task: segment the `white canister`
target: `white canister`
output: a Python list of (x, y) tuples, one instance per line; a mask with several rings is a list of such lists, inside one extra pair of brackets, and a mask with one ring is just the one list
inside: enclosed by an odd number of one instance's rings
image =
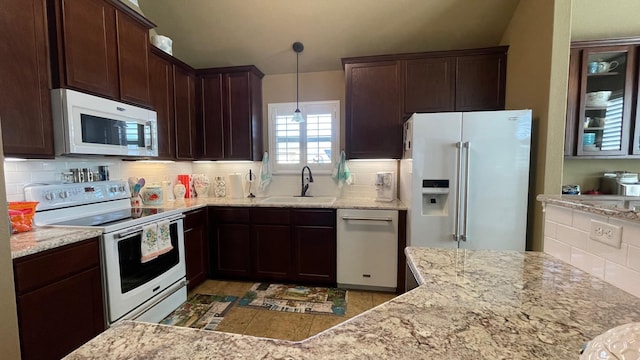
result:
[(162, 181), (162, 186), (165, 196), (165, 200), (168, 201), (174, 201), (175, 199), (171, 185), (171, 181)]
[(163, 202), (163, 191), (161, 186), (157, 185), (149, 185), (142, 190), (142, 200), (145, 205), (161, 205)]
[(185, 196), (186, 192), (186, 186), (179, 181), (178, 182), (174, 187), (173, 191), (175, 198), (179, 200), (183, 200)]
[(229, 174), (230, 190), (230, 197), (236, 199), (238, 199), (244, 197), (243, 182), (243, 178), (242, 174), (239, 173)]

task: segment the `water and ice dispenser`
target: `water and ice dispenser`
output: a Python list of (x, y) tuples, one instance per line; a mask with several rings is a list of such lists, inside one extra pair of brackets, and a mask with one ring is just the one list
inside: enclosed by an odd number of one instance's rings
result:
[(422, 180), (422, 215), (444, 216), (448, 215), (449, 187), (449, 180), (444, 180)]

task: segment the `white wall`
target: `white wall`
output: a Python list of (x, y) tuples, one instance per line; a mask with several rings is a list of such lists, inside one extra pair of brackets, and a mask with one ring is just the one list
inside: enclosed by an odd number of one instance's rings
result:
[[(581, 211), (547, 204), (545, 208), (544, 243), (544, 252), (554, 256), (570, 264), (634, 295), (640, 297), (640, 244), (640, 223), (624, 221)], [(615, 225), (622, 227), (622, 240), (620, 248), (590, 239), (589, 235), (591, 219)]]

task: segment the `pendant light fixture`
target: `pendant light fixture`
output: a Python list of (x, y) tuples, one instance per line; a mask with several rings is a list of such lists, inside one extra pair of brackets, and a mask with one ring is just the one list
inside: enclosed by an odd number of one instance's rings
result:
[(304, 122), (304, 118), (301, 113), (299, 109), (299, 54), (303, 51), (304, 47), (301, 42), (294, 42), (292, 47), (296, 55), (296, 109), (292, 121), (299, 123)]

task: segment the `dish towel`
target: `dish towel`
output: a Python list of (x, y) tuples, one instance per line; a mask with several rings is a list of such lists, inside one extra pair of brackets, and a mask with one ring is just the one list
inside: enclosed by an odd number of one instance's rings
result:
[(351, 175), (350, 169), (348, 167), (346, 160), (346, 156), (344, 152), (345, 151), (341, 151), (339, 160), (334, 166), (332, 173), (332, 178), (338, 182), (338, 188), (342, 188), (344, 184), (351, 185), (353, 181)]
[(170, 220), (159, 221), (157, 225), (158, 227), (157, 256), (167, 253), (173, 249), (173, 245), (171, 244), (170, 227)]
[(145, 225), (142, 227), (141, 250), (141, 263), (145, 263), (158, 257), (158, 253), (157, 243), (158, 241), (158, 227), (156, 222), (152, 224)]
[(270, 184), (272, 177), (272, 173), (270, 167), (269, 160), (269, 156), (267, 152), (264, 152), (261, 169), (260, 170), (260, 178), (259, 189), (261, 190), (265, 190), (268, 185)]

